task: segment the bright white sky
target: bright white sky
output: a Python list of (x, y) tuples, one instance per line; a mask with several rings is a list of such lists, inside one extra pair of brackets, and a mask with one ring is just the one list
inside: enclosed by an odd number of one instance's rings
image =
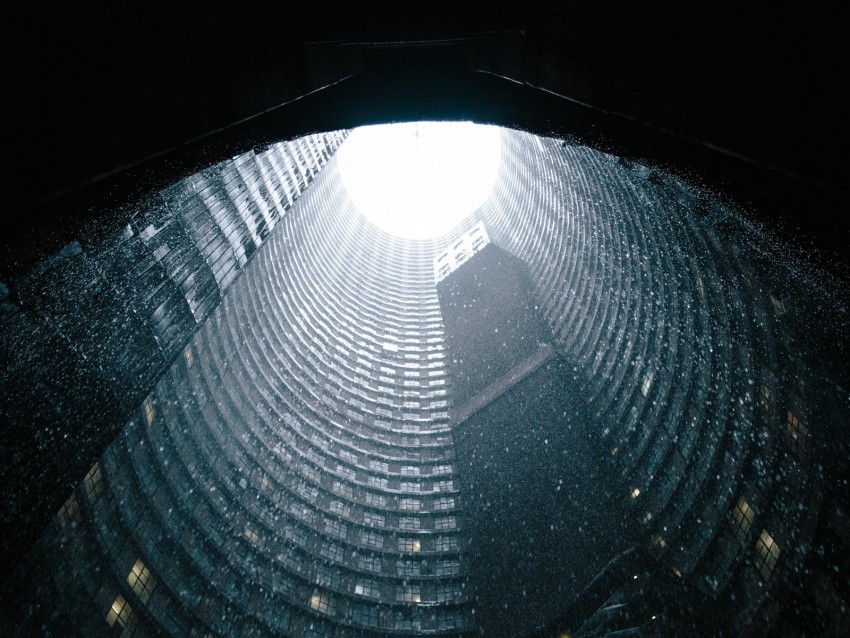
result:
[(464, 122), (419, 122), (362, 127), (354, 130), (337, 153), (340, 172), (345, 188), (358, 211), (378, 227), (396, 236), (409, 239), (440, 238), (450, 231), (484, 202), (493, 188), (500, 160), (501, 142), (500, 128)]

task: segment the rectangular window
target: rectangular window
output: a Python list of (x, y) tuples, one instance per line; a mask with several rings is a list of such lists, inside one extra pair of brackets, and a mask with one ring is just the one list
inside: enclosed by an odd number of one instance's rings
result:
[(355, 471), (351, 468), (338, 464), (336, 470), (338, 474), (349, 480), (354, 481), (356, 476)]
[(284, 533), (285, 538), (300, 546), (306, 546), (307, 542), (307, 536), (305, 530), (299, 526), (295, 525), (290, 525), (285, 528)]
[(400, 552), (405, 552), (418, 553), (421, 548), (421, 544), (419, 539), (413, 538), (398, 538), (398, 548)]
[(338, 521), (334, 520), (327, 520), (325, 527), (325, 532), (337, 537), (341, 539), (345, 539), (347, 535), (347, 530), (346, 526), (342, 523)]
[(654, 372), (649, 372), (645, 374), (641, 387), (641, 392), (645, 398), (648, 394), (654, 379)]
[(84, 483), (89, 499), (93, 502), (97, 500), (100, 495), (104, 492), (104, 485), (102, 472), (99, 463), (96, 462), (85, 476), (84, 479)]
[(420, 483), (416, 482), (412, 482), (402, 481), (400, 485), (401, 491), (406, 492), (419, 492), (421, 488)]
[(434, 500), (434, 510), (449, 510), (454, 509), (455, 505), (454, 498), (450, 497), (440, 497)]
[(765, 581), (769, 579), (777, 563), (780, 550), (778, 545), (773, 539), (766, 529), (763, 530), (756, 544), (756, 566), (760, 574)]
[(151, 425), (155, 418), (155, 409), (152, 401), (150, 396), (143, 401), (143, 410), (146, 421), (148, 425)]
[(438, 517), (435, 519), (434, 530), (452, 530), (456, 528), (456, 516), (444, 516), (442, 517)]
[(419, 576), (421, 572), (421, 565), (418, 561), (404, 560), (399, 560), (397, 563), (397, 575), (402, 577), (413, 576)]
[(57, 513), (56, 519), (62, 529), (71, 529), (75, 527), (80, 520), (79, 505), (75, 494), (73, 492)]
[(381, 594), (379, 583), (371, 579), (362, 578), (358, 578), (355, 587), (354, 593), (358, 595), (364, 596), (375, 599), (380, 600)]
[(320, 550), (320, 555), (333, 561), (338, 562), (343, 562), (343, 548), (330, 542), (324, 541)]
[(338, 494), (349, 499), (353, 498), (353, 489), (351, 485), (346, 484), (339, 481), (334, 481), (332, 488), (333, 491)]
[(369, 476), (367, 481), (370, 486), (382, 489), (387, 489), (388, 479), (375, 476)]
[(362, 571), (367, 571), (376, 573), (380, 573), (382, 570), (382, 562), (380, 556), (368, 555), (359, 556), (358, 561), (358, 569)]
[(317, 565), (316, 583), (320, 585), (333, 588), (339, 588), (341, 583), (341, 577), (340, 570), (337, 568), (322, 564)]
[(363, 521), (364, 525), (375, 527), (384, 527), (385, 523), (385, 516), (370, 512), (365, 512), (363, 515)]
[(439, 576), (457, 575), (460, 571), (460, 564), (458, 560), (441, 560), (436, 563), (435, 574)]
[(418, 499), (405, 498), (401, 498), (399, 504), (400, 510), (405, 511), (419, 511), (421, 507), (421, 503)]
[(316, 468), (311, 465), (305, 464), (303, 471), (305, 477), (312, 481), (316, 483), (321, 483), (321, 474)]
[(420, 468), (417, 466), (401, 466), (401, 474), (409, 476), (418, 476), (420, 473)]
[(331, 512), (342, 516), (349, 517), (351, 512), (351, 507), (346, 503), (339, 501), (332, 501), (330, 505), (330, 510)]
[(111, 627), (117, 625), (122, 628), (121, 638), (130, 638), (133, 634), (138, 623), (138, 619), (130, 606), (121, 595), (118, 595), (112, 605), (106, 616), (106, 620)]
[(382, 535), (377, 532), (365, 530), (361, 530), (361, 543), (369, 547), (379, 549), (383, 548), (383, 544), (384, 540)]
[(438, 536), (435, 540), (435, 547), (436, 551), (441, 551), (445, 552), (450, 551), (457, 551), (458, 547), (458, 542), (456, 537), (450, 536)]
[(386, 507), (386, 498), (384, 495), (380, 495), (372, 493), (366, 493), (366, 501), (367, 505), (379, 507)]
[(370, 469), (386, 473), (388, 471), (389, 467), (387, 462), (378, 461), (373, 459), (371, 460), (369, 465)]
[(244, 533), (244, 537), (250, 542), (256, 546), (260, 541), (260, 536), (254, 531), (246, 526)]
[(394, 628), (418, 631), (421, 630), (421, 622), (418, 616), (419, 612), (418, 608), (397, 611), (394, 616)]
[(435, 595), (437, 602), (451, 602), (461, 597), (461, 590), (460, 585), (453, 583), (441, 583), (436, 586)]
[(740, 541), (744, 539), (754, 519), (754, 511), (743, 497), (741, 498), (732, 511), (732, 528), (734, 536)]
[(786, 422), (786, 442), (789, 450), (801, 458), (806, 450), (806, 441), (807, 431), (806, 427), (792, 412), (788, 411)]
[(463, 617), (461, 611), (453, 609), (454, 610), (442, 610), (438, 612), (436, 620), (438, 630), (439, 629), (455, 629), (463, 627)]
[(328, 615), (333, 613), (333, 604), (328, 594), (317, 589), (315, 590), (310, 600), (310, 607), (315, 610)]
[(138, 597), (143, 604), (147, 603), (156, 585), (156, 581), (141, 559), (138, 559), (133, 566), (127, 577), (127, 581), (133, 591)]
[(399, 528), (403, 530), (412, 531), (419, 530), (421, 523), (419, 518), (415, 517), (401, 517), (399, 521)]
[(417, 603), (421, 602), (421, 589), (420, 585), (406, 584), (408, 585), (401, 585), (397, 586), (396, 595), (396, 600), (403, 602), (412, 602)]
[(438, 481), (434, 484), (433, 491), (438, 492), (442, 492), (453, 491), (453, 482), (450, 480), (442, 480)]
[(370, 605), (359, 603), (355, 603), (352, 607), (351, 618), (353, 622), (368, 626), (377, 627), (379, 623), (379, 608), (374, 605)]

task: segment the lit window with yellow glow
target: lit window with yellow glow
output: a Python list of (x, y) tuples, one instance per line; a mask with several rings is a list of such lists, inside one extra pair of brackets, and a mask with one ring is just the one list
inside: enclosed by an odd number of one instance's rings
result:
[(130, 638), (133, 634), (138, 623), (138, 619), (130, 606), (121, 595), (118, 595), (106, 615), (106, 620), (110, 627), (118, 626), (122, 628), (121, 638)]
[(79, 505), (75, 494), (73, 492), (57, 513), (56, 519), (62, 529), (67, 529), (74, 528), (79, 521), (80, 523)]
[(99, 463), (95, 463), (84, 478), (84, 483), (89, 499), (94, 502), (104, 491), (104, 484), (102, 472)]
[(732, 511), (732, 527), (735, 537), (739, 540), (743, 540), (754, 519), (754, 511), (743, 497), (741, 498)]
[(760, 574), (764, 580), (768, 580), (772, 573), (777, 563), (780, 552), (780, 548), (771, 536), (766, 529), (762, 531), (756, 545), (756, 566)]
[(664, 538), (660, 535), (654, 535), (652, 538), (652, 544), (654, 548), (660, 551), (666, 547), (666, 542)]
[(799, 456), (803, 455), (806, 449), (806, 441), (807, 431), (806, 427), (792, 412), (788, 411), (786, 421), (786, 442), (788, 447), (791, 451)]
[(143, 402), (143, 410), (146, 421), (148, 425), (152, 424), (155, 418), (155, 409), (151, 400), (149, 396)]
[(418, 553), (421, 548), (421, 544), (419, 539), (409, 538), (399, 538), (398, 545), (399, 551), (404, 552), (409, 552)]
[(635, 499), (638, 498), (641, 493), (640, 489), (636, 487), (631, 491), (630, 495), (631, 499)]
[(133, 566), (127, 577), (127, 581), (133, 591), (138, 597), (143, 604), (147, 603), (156, 585), (156, 580), (140, 558), (138, 559)]
[(184, 350), (184, 357), (186, 364), (187, 368), (191, 368), (193, 364), (193, 352), (191, 346), (187, 346)]
[(250, 528), (246, 527), (244, 533), (244, 537), (253, 544), (256, 545), (260, 542), (260, 538), (259, 534), (254, 531)]
[(310, 607), (315, 610), (328, 615), (333, 614), (333, 609), (332, 602), (328, 594), (319, 590), (314, 590), (310, 600)]

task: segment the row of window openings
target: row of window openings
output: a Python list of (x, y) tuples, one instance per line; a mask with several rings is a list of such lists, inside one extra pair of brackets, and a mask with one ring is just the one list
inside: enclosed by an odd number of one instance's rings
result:
[[(762, 579), (766, 581), (770, 578), (777, 564), (781, 549), (767, 529), (763, 529), (760, 534), (755, 544), (754, 564)], [(754, 510), (744, 498), (740, 498), (733, 509), (730, 523), (734, 536), (743, 543), (754, 521), (755, 515)], [(653, 546), (660, 551), (666, 547), (666, 541), (660, 534), (652, 535), (651, 542)], [(651, 519), (651, 514), (647, 512), (645, 522)], [(676, 574), (681, 576), (680, 572), (674, 567)]]
[[(447, 479), (442, 479), (427, 483), (419, 481), (408, 481), (402, 480), (398, 482), (398, 491), (405, 493), (417, 493), (450, 492), (455, 490), (453, 480)], [(334, 481), (330, 490), (352, 500), (354, 493), (354, 486), (340, 481)], [(309, 464), (304, 464), (302, 469), (303, 475), (315, 483), (322, 484), (322, 477), (324, 473), (318, 468)], [(384, 489), (390, 489), (389, 478), (372, 475), (367, 475), (366, 484), (370, 487)], [(344, 474), (352, 481), (356, 480), (356, 473), (350, 468), (337, 467), (337, 472)], [(313, 461), (321, 467), (320, 459)]]
[[(786, 447), (799, 458), (803, 458), (806, 452), (808, 431), (806, 425), (790, 411), (786, 411), (785, 429), (786, 435), (785, 439)], [(775, 410), (774, 394), (763, 384), (760, 389), (760, 404), (769, 418)], [(647, 394), (652, 381), (652, 374), (648, 373), (642, 389), (646, 389), (643, 395)], [(640, 495), (641, 490), (635, 486), (630, 493), (630, 497), (634, 500)], [(611, 451), (612, 457), (618, 453), (619, 447), (614, 446)], [(623, 476), (628, 473), (629, 467), (624, 467)]]
[[(379, 316), (386, 322), (392, 321), (398, 323), (416, 324), (420, 327), (418, 333), (421, 338), (438, 333), (440, 316), (438, 306), (432, 309), (424, 308), (418, 304), (414, 307), (408, 306), (393, 307), (392, 302), (385, 302), (380, 308), (372, 305), (348, 307), (348, 311), (340, 316), (344, 323), (360, 325), (371, 316)], [(292, 300), (298, 304), (298, 309), (306, 315), (309, 325), (302, 324), (299, 315), (295, 314), (291, 317), (300, 325), (303, 332), (311, 333), (318, 327), (325, 326), (325, 319), (327, 315), (327, 309), (316, 303), (314, 299), (298, 287), (294, 286), (289, 289), (292, 295)], [(348, 291), (352, 296), (354, 291)], [(359, 303), (364, 303), (361, 297)]]
[[(329, 593), (316, 588), (310, 598), (310, 608), (325, 614), (332, 614), (334, 609), (333, 602)], [(423, 601), (421, 587), (417, 585), (400, 585), (396, 587), (395, 596), (395, 602), (419, 603)], [(434, 602), (451, 602), (461, 597), (461, 586), (452, 584), (450, 585), (437, 586), (434, 597)], [(355, 594), (374, 599), (381, 600), (381, 590), (378, 583), (366, 580), (358, 582), (355, 587)]]
[[(345, 540), (348, 536), (348, 525), (335, 519), (325, 520), (324, 532)], [(398, 529), (405, 531), (427, 531), (422, 526), (420, 517), (400, 517)], [(457, 528), (456, 516), (435, 517), (433, 530), (440, 531), (451, 531)], [(378, 536), (373, 532), (363, 530), (360, 535), (363, 540), (370, 540), (365, 544), (374, 545), (377, 541), (383, 546), (383, 537)], [(250, 532), (255, 542), (259, 540), (256, 533), (246, 530), (246, 535)], [(418, 541), (415, 549), (404, 549), (401, 551), (419, 551)], [(378, 518), (383, 522), (383, 517), (376, 515), (371, 515)], [(372, 525), (377, 528), (383, 525)], [(364, 518), (364, 524), (368, 524)]]
[[(143, 401), (143, 414), (148, 425), (151, 425), (155, 419), (156, 411), (152, 399), (149, 397)], [(421, 431), (420, 425), (416, 423), (403, 423), (402, 432), (417, 433)], [(400, 471), (404, 475), (417, 475), (418, 468), (414, 466), (403, 466)], [(435, 474), (446, 473), (450, 473), (450, 465), (448, 472), (444, 469), (448, 466), (437, 466), (432, 473)], [(345, 474), (347, 469), (347, 478), (353, 479), (352, 469), (344, 468), (341, 470), (337, 469)], [(447, 412), (442, 414), (447, 417)], [(355, 456), (349, 452), (350, 456)], [(313, 459), (317, 463), (320, 461)], [(382, 412), (379, 408), (378, 412)]]
[[(780, 548), (767, 529), (763, 529), (755, 545), (755, 565), (758, 572), (765, 581), (769, 579), (777, 563), (780, 552)], [(744, 541), (750, 528), (754, 522), (755, 512), (746, 500), (742, 496), (733, 509), (731, 524), (733, 533), (740, 542)]]
[[(372, 365), (377, 365), (382, 362), (393, 363), (399, 367), (410, 366), (427, 366), (423, 358), (427, 353), (438, 348), (435, 344), (443, 344), (442, 331), (429, 330), (429, 326), (423, 326), (415, 346), (395, 347), (389, 342), (382, 342), (383, 350), (391, 352), (397, 352), (403, 351), (404, 362), (386, 361), (386, 357), (379, 354), (380, 348), (376, 343), (374, 351), (364, 350), (348, 340), (338, 336), (338, 342), (330, 343), (323, 345), (321, 341), (303, 341), (295, 339), (294, 335), (286, 331), (289, 338), (290, 346), (296, 348), (305, 357), (312, 355), (321, 361), (325, 361), (330, 354), (331, 350), (348, 357), (355, 357), (351, 351), (360, 352), (373, 358)], [(291, 318), (301, 334), (313, 336), (316, 331), (317, 323), (304, 323), (298, 314), (292, 314)], [(439, 363), (440, 357), (426, 357), (429, 363)], [(435, 332), (441, 336), (426, 336)], [(321, 332), (315, 336), (322, 336)]]

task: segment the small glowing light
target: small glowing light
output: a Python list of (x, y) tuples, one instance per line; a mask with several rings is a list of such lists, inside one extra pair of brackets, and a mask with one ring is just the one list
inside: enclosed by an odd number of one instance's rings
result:
[(352, 202), (360, 213), (379, 228), (398, 237), (409, 239), (441, 238), (484, 203), (493, 189), (501, 156), (501, 134), (499, 128), (467, 122), (419, 122), (363, 127), (353, 130), (336, 155), (342, 181)]
[(633, 580), (639, 579), (638, 578), (638, 576), (637, 575), (633, 575)]
[(631, 493), (631, 497), (632, 499), (636, 499), (640, 494), (641, 493), (639, 488), (634, 488)]
[(651, 619), (654, 620), (655, 620), (657, 616), (656, 615), (652, 615)]

